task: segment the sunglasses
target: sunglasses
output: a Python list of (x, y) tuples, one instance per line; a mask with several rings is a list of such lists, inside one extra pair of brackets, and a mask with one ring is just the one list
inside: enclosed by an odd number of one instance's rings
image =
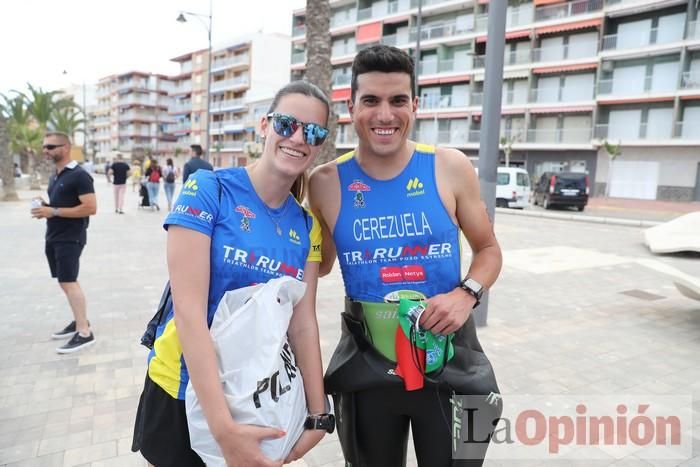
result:
[(43, 147), (44, 150), (53, 150), (60, 147), (65, 146), (65, 144), (47, 144), (43, 145)]
[(272, 120), (272, 127), (277, 134), (283, 137), (290, 137), (296, 132), (299, 127), (302, 127), (303, 138), (306, 143), (312, 146), (320, 146), (325, 140), (328, 135), (329, 130), (320, 125), (313, 123), (304, 123), (289, 115), (278, 113), (269, 113), (267, 118)]

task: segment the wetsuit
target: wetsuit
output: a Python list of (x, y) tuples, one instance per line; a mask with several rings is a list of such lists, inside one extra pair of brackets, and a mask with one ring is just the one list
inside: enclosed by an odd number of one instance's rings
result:
[[(343, 318), (343, 335), (326, 372), (326, 389), (335, 396), (340, 441), (347, 461), (353, 466), (392, 467), (405, 465), (408, 430), (410, 423), (419, 465), (433, 467), (460, 465), (481, 465), (482, 460), (453, 461), (452, 416), (452, 393), (487, 395), (498, 392), (493, 372), (477, 340), (472, 317), (454, 338), (457, 354), (445, 367), (444, 375), (419, 390), (407, 391), (392, 369), (396, 367), (395, 339), (398, 322), (395, 302), (400, 298), (427, 298), (454, 290), (461, 278), (459, 231), (440, 199), (435, 178), (435, 149), (419, 143), (404, 171), (390, 180), (374, 180), (362, 170), (352, 152), (340, 157), (337, 162), (341, 193), (341, 205), (333, 234), (348, 299)], [(485, 451), (485, 442), (469, 455), (480, 459)], [(500, 402), (491, 412), (500, 414)]]

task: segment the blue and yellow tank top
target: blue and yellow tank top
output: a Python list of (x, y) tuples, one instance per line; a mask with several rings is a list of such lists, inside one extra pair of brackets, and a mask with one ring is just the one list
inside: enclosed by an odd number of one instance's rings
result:
[[(219, 303), (225, 292), (286, 275), (303, 280), (306, 261), (317, 262), (321, 260), (321, 235), (319, 223), (290, 195), (281, 207), (274, 209), (267, 207), (256, 193), (245, 169), (233, 168), (215, 172), (199, 170), (190, 176), (183, 186), (172, 211), (164, 221), (164, 228), (175, 225), (195, 230), (211, 237), (210, 262), (210, 282), (208, 300), (207, 321), (210, 326)], [(171, 309), (164, 324), (158, 328), (154, 346), (149, 356), (148, 374), (151, 379), (173, 397), (183, 399), (189, 378)], [(183, 250), (182, 255), (191, 254)]]
[(370, 302), (396, 302), (401, 291), (414, 291), (429, 297), (452, 290), (458, 285), (460, 278), (459, 228), (450, 217), (439, 196), (435, 175), (435, 149), (431, 146), (418, 144), (407, 166), (399, 175), (389, 180), (376, 180), (367, 175), (360, 167), (352, 152), (338, 158), (337, 163), (341, 192), (341, 206), (333, 234), (345, 286), (346, 295), (355, 300)]

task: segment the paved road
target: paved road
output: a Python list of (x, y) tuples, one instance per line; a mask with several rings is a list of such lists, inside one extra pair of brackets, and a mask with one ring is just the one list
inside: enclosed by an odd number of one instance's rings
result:
[[(81, 281), (87, 293), (89, 313), (98, 341), (90, 350), (62, 357), (54, 352), (57, 342), (49, 339), (51, 331), (62, 327), (69, 318), (67, 304), (57, 285), (50, 280), (43, 253), (43, 222), (30, 219), (28, 212), (30, 192), (21, 192), (24, 202), (0, 204), (3, 227), (1, 247), (0, 293), (4, 326), (0, 327), (0, 445), (0, 466), (143, 466), (142, 458), (129, 452), (133, 420), (145, 370), (146, 350), (136, 342), (158, 299), (166, 277), (164, 232), (160, 226), (165, 213), (137, 210), (136, 194), (128, 191), (126, 215), (113, 214), (111, 190), (102, 177), (96, 177), (100, 211), (92, 220), (81, 270)], [(641, 242), (640, 228), (504, 215), (496, 216), (496, 233), (504, 250), (505, 268), (491, 294), (489, 326), (479, 329), (482, 344), (493, 362), (503, 394), (573, 394), (613, 396), (617, 394), (685, 394), (700, 399), (700, 303), (683, 298), (667, 280), (634, 262), (637, 258), (652, 258)], [(339, 313), (342, 302), (341, 278), (337, 270), (320, 282), (318, 305), (324, 363), (328, 360), (339, 335)], [(604, 451), (600, 461), (489, 460), (486, 465), (700, 465), (700, 404), (694, 402), (694, 458), (680, 461), (642, 461), (632, 452), (619, 462)], [(342, 466), (342, 458), (336, 438), (330, 435), (298, 465)], [(700, 276), (700, 258), (677, 256), (655, 258), (695, 276)]]

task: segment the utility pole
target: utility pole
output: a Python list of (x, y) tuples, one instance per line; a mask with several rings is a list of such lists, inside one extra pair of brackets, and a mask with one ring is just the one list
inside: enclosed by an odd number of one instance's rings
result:
[[(489, 4), (485, 75), (484, 84), (483, 115), (480, 136), (479, 158), (478, 162), (481, 200), (485, 203), (489, 219), (495, 223), (496, 182), (499, 154), (499, 132), (501, 112), (504, 52), (505, 46), (505, 29), (507, 10), (507, 0), (491, 0)], [(484, 327), (487, 323), (489, 296), (488, 290), (483, 296), (480, 304), (475, 311), (475, 325)]]

